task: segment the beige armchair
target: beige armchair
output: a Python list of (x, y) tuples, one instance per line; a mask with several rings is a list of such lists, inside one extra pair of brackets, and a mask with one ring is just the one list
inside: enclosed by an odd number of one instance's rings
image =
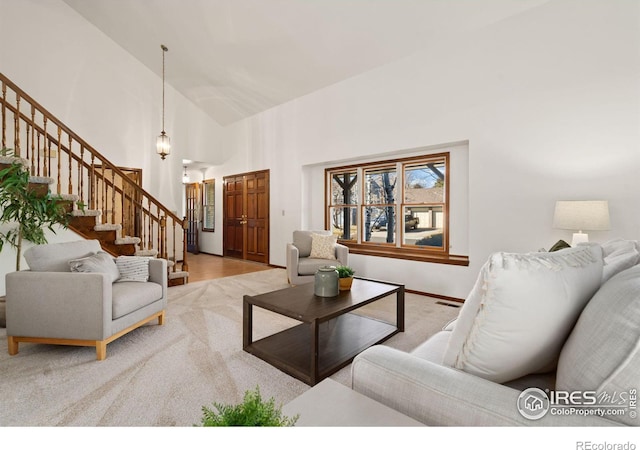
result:
[(106, 344), (155, 319), (162, 325), (164, 321), (167, 298), (167, 262), (163, 259), (148, 259), (148, 281), (123, 281), (124, 275), (116, 282), (119, 272), (115, 263), (107, 254), (101, 253), (103, 260), (112, 264), (105, 270), (90, 270), (79, 272), (71, 272), (70, 260), (85, 260), (102, 252), (98, 240), (78, 241), (32, 247), (24, 253), (30, 270), (8, 273), (6, 277), (6, 320), (8, 351), (11, 356), (17, 354), (19, 342), (41, 343), (78, 346), (95, 346), (97, 360), (103, 360), (106, 356)]
[(310, 257), (312, 249), (312, 237), (314, 233), (325, 236), (331, 236), (331, 232), (324, 230), (314, 231), (298, 230), (293, 232), (293, 242), (286, 245), (287, 259), (286, 266), (289, 283), (293, 285), (298, 285), (314, 281), (314, 275), (318, 268), (327, 265), (348, 265), (349, 249), (344, 245), (336, 243), (334, 247), (335, 249), (334, 259), (312, 258)]

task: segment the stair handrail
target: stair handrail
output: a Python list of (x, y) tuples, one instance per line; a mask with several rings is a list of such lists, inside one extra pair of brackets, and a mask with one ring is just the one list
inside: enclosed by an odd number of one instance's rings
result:
[[(182, 229), (183, 238), (182, 259), (182, 270), (187, 270), (186, 231), (186, 219), (179, 217), (163, 205), (158, 199), (128, 178), (124, 172), (33, 98), (0, 72), (2, 91), (0, 98), (2, 122), (2, 148), (7, 146), (7, 109), (14, 114), (14, 143), (13, 148), (15, 156), (24, 157), (30, 162), (32, 176), (49, 176), (51, 172), (51, 144), (53, 143), (58, 151), (57, 193), (61, 194), (61, 162), (60, 152), (65, 152), (69, 158), (69, 175), (68, 194), (74, 194), (72, 179), (72, 160), (76, 161), (78, 173), (78, 192), (80, 199), (84, 197), (84, 179), (83, 168), (94, 177), (101, 178), (96, 172), (96, 158), (101, 164), (103, 181), (109, 183), (104, 176), (105, 165), (112, 173), (112, 197), (117, 190), (122, 197), (132, 198), (125, 193), (124, 184), (122, 188), (116, 186), (114, 180), (116, 176), (139, 196), (147, 201), (146, 210), (142, 199), (138, 204), (143, 213), (154, 219), (162, 226), (169, 219)], [(161, 229), (156, 233), (159, 240), (158, 256), (176, 261), (177, 257), (174, 244), (173, 254), (170, 258), (166, 242), (166, 230)], [(20, 120), (32, 128), (31, 155), (29, 155), (29, 130), (26, 135), (27, 141), (26, 155), (23, 156), (20, 139)], [(36, 157), (34, 148), (35, 142), (33, 133), (38, 130), (38, 144), (40, 144), (40, 136), (44, 136), (45, 154), (41, 155), (38, 147), (37, 168), (35, 164)], [(31, 118), (20, 109), (20, 100), (26, 101), (31, 108)], [(7, 99), (7, 88), (11, 89), (15, 95), (17, 104), (13, 106)], [(46, 129), (49, 121), (57, 130), (57, 137)], [(80, 156), (73, 152), (72, 144), (74, 140), (80, 147)], [(36, 111), (42, 116), (44, 126), (40, 126), (35, 120)], [(63, 143), (61, 138), (62, 130), (68, 137), (69, 146)], [(89, 189), (91, 193), (91, 202), (95, 201), (96, 189)], [(84, 151), (89, 152), (91, 163), (84, 160)], [(151, 205), (152, 203), (158, 212), (157, 217), (152, 214)], [(43, 169), (41, 172), (40, 161), (43, 156)], [(172, 268), (176, 271), (176, 263)], [(152, 236), (150, 231), (149, 244)]]

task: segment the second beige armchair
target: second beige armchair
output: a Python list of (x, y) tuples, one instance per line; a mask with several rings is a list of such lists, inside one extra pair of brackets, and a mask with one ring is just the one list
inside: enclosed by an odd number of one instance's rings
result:
[(311, 257), (314, 234), (328, 237), (332, 236), (331, 232), (326, 230), (311, 231), (303, 230), (298, 230), (293, 232), (293, 242), (287, 244), (287, 266), (286, 266), (289, 283), (293, 285), (297, 285), (312, 282), (315, 274), (319, 267), (329, 265), (348, 265), (349, 250), (347, 246), (337, 243), (333, 244), (334, 251), (333, 256), (334, 259), (326, 258)]

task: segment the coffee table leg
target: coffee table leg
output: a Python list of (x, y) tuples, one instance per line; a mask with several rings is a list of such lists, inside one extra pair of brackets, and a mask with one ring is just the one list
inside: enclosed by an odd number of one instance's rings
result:
[(404, 286), (400, 286), (400, 288), (397, 293), (397, 327), (399, 332), (404, 332), (405, 324), (405, 297)]
[(310, 383), (313, 387), (318, 381), (319, 376), (318, 369), (319, 345), (319, 324), (317, 320), (313, 320), (310, 324), (311, 340), (311, 358), (310, 365), (311, 363), (310, 372)]
[(252, 309), (253, 305), (249, 303), (245, 295), (243, 299), (243, 349), (247, 349), (251, 345), (252, 341)]

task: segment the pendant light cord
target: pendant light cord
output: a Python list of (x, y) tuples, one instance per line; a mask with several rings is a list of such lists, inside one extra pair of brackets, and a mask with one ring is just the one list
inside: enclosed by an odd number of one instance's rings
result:
[(165, 75), (165, 53), (169, 50), (166, 46), (161, 44), (161, 48), (163, 52), (162, 78), (162, 131), (164, 134), (165, 130)]

